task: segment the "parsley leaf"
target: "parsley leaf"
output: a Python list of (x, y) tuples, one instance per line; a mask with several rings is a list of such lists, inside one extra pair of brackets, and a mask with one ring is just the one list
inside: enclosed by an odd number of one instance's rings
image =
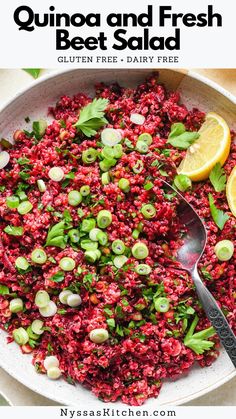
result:
[(225, 190), (226, 184), (226, 175), (224, 169), (222, 168), (220, 163), (219, 162), (215, 164), (215, 165), (211, 171), (209, 178), (216, 192), (221, 192)]
[(207, 196), (209, 197), (209, 202), (211, 214), (214, 221), (220, 230), (223, 230), (225, 224), (229, 218), (229, 216), (222, 211), (217, 208), (214, 203), (214, 199), (211, 193)]
[(178, 324), (180, 320), (186, 319), (190, 319), (188, 318), (195, 313), (195, 309), (189, 305), (184, 303), (187, 301), (183, 301), (178, 304), (174, 318), (175, 316), (176, 323)]
[(50, 280), (57, 283), (62, 282), (64, 280), (64, 276), (65, 276), (64, 272), (60, 271), (59, 271), (51, 277), (48, 279)]
[(27, 157), (21, 157), (17, 159), (17, 163), (20, 165), (27, 165), (31, 162), (30, 161)]
[(36, 79), (38, 78), (41, 71), (41, 69), (38, 69), (31, 68), (27, 69), (22, 69), (29, 74), (34, 78)]
[(199, 134), (196, 132), (186, 132), (176, 137), (168, 139), (167, 143), (170, 143), (172, 146), (183, 150), (189, 148), (190, 145), (194, 143), (195, 140), (199, 138)]
[(201, 269), (201, 271), (203, 275), (206, 280), (211, 280), (213, 279), (209, 271), (208, 271), (206, 266), (203, 266)]
[(97, 130), (104, 126), (108, 122), (104, 117), (105, 112), (104, 112), (108, 105), (109, 101), (103, 98), (96, 99), (96, 97), (93, 101), (83, 108), (81, 109), (78, 121), (74, 125), (78, 131), (82, 131), (85, 136), (89, 137), (94, 136), (97, 132)]
[(214, 342), (206, 340), (210, 337), (216, 334), (215, 330), (213, 327), (209, 327), (209, 328), (196, 333), (194, 333), (194, 331), (197, 325), (199, 320), (198, 316), (195, 316), (195, 317), (184, 339), (184, 345), (188, 347), (193, 350), (196, 354), (203, 354), (203, 352), (209, 350), (210, 348), (214, 346)]
[(106, 321), (110, 329), (111, 327), (111, 329), (115, 328), (116, 324), (115, 325), (115, 321), (112, 317), (111, 319), (107, 319)]
[(0, 283), (0, 295), (8, 295), (10, 292), (8, 287), (4, 285), (1, 285)]
[(193, 144), (195, 140), (199, 138), (199, 133), (197, 132), (186, 131), (185, 127), (183, 123), (174, 123), (176, 124), (172, 124), (170, 134), (169, 134), (167, 143), (171, 144), (172, 146), (183, 150), (188, 148), (191, 144)]
[(65, 221), (64, 220), (54, 225), (48, 232), (48, 233), (45, 246), (53, 246), (58, 247), (64, 249), (66, 245), (65, 237), (64, 232), (65, 225)]
[(182, 134), (186, 131), (185, 127), (183, 123), (175, 123), (171, 125), (171, 131), (168, 138), (173, 138)]

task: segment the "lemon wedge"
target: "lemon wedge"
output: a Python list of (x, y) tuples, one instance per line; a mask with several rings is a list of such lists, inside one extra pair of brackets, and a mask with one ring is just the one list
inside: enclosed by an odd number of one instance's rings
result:
[(225, 120), (220, 116), (213, 112), (211, 112), (206, 115), (205, 121), (199, 131), (200, 136), (188, 150), (185, 156), (177, 170), (178, 174), (183, 174), (188, 176), (192, 181), (199, 181), (207, 179), (212, 169), (217, 162), (224, 164), (229, 154), (231, 141), (230, 130)]
[(231, 172), (229, 177), (227, 181), (226, 188), (226, 195), (229, 207), (233, 215), (236, 217), (236, 165)]

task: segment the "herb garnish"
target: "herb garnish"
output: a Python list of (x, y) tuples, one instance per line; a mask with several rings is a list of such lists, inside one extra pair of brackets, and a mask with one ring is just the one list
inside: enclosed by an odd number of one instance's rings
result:
[(211, 214), (213, 219), (215, 223), (220, 229), (221, 230), (223, 229), (225, 224), (229, 218), (229, 216), (222, 211), (217, 208), (214, 203), (214, 199), (211, 193), (207, 196), (209, 197), (209, 202)]
[(224, 169), (222, 168), (220, 163), (219, 162), (215, 164), (215, 165), (211, 171), (209, 178), (216, 192), (221, 192), (225, 190), (226, 184), (226, 175)]
[(209, 327), (209, 328), (196, 333), (194, 333), (194, 331), (197, 325), (199, 320), (198, 316), (195, 316), (195, 317), (184, 339), (184, 345), (188, 347), (193, 350), (197, 355), (202, 354), (209, 349), (214, 346), (214, 342), (207, 340), (210, 337), (216, 334), (215, 330), (213, 327)]
[(90, 137), (95, 135), (100, 128), (107, 124), (107, 120), (104, 117), (106, 107), (107, 108), (109, 101), (103, 98), (96, 99), (96, 97), (93, 101), (83, 108), (81, 109), (78, 121), (76, 123), (74, 126), (76, 127), (77, 131), (81, 131), (85, 136)]
[(53, 246), (58, 247), (64, 249), (66, 245), (65, 234), (64, 236), (65, 221), (63, 220), (53, 226), (49, 231), (47, 237), (45, 246)]
[(58, 283), (63, 281), (64, 279), (65, 273), (61, 271), (59, 271), (51, 277), (48, 279), (51, 281)]
[(183, 150), (187, 149), (190, 145), (194, 143), (195, 140), (199, 138), (199, 133), (197, 132), (186, 131), (186, 129), (183, 123), (174, 123), (176, 124), (172, 124), (170, 134), (169, 134), (167, 143), (171, 144), (172, 146)]

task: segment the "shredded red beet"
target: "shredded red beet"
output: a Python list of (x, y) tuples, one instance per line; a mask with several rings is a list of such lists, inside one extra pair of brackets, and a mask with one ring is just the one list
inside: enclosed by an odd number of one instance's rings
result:
[[(204, 120), (204, 113), (197, 109), (189, 110), (181, 102), (178, 92), (167, 92), (154, 75), (135, 89), (127, 89), (115, 84), (108, 86), (100, 83), (96, 88), (96, 97), (110, 100), (105, 115), (109, 127), (118, 130), (122, 135), (123, 154), (109, 169), (110, 182), (103, 185), (99, 163), (102, 159), (101, 129), (89, 139), (74, 127), (80, 112), (92, 99), (81, 93), (73, 97), (63, 96), (50, 112), (54, 118), (41, 139), (30, 132), (17, 132), (15, 146), (9, 150), (10, 162), (0, 173), (0, 225), (1, 229), (0, 246), (2, 269), (0, 273), (0, 324), (8, 333), (10, 342), (14, 330), (20, 327), (27, 329), (36, 318), (44, 322), (45, 332), (37, 339), (31, 339), (21, 347), (23, 353), (33, 352), (33, 362), (38, 372), (46, 373), (43, 362), (47, 355), (57, 355), (63, 375), (70, 383), (79, 383), (92, 390), (95, 395), (106, 402), (120, 400), (131, 405), (141, 405), (148, 398), (158, 396), (163, 381), (166, 377), (175, 379), (188, 372), (196, 361), (203, 367), (210, 365), (219, 355), (219, 342), (217, 336), (210, 337), (211, 347), (200, 355), (184, 344), (184, 337), (194, 318), (198, 316), (197, 331), (209, 328), (210, 324), (199, 304), (191, 278), (176, 262), (175, 255), (181, 243), (181, 232), (176, 213), (177, 197), (166, 194), (162, 184), (162, 178), (171, 183), (176, 174), (176, 169), (185, 153), (166, 143), (172, 123), (183, 122), (187, 130), (196, 131)], [(235, 219), (229, 210), (224, 192), (216, 193), (209, 180), (194, 184), (184, 195), (204, 220), (208, 233), (208, 243), (200, 264), (203, 279), (225, 313), (231, 326), (236, 332), (235, 311), (235, 255), (227, 262), (220, 262), (214, 252), (214, 246), (220, 239), (228, 239), (235, 243)], [(86, 260), (81, 240), (89, 238), (88, 232), (81, 231), (82, 219), (96, 219), (98, 212), (105, 209), (112, 213), (112, 222), (104, 231), (108, 236), (107, 244), (99, 245), (100, 257), (93, 263)], [(42, 317), (35, 303), (35, 296), (38, 290), (46, 290), (57, 306), (57, 313), (50, 317)], [(49, 228), (64, 220), (65, 247), (45, 246)], [(209, 192), (213, 195), (216, 206), (227, 212), (230, 216), (222, 231), (216, 226), (211, 216), (208, 199)], [(13, 195), (30, 202), (34, 208), (22, 216), (16, 208), (8, 208), (5, 198)], [(111, 243), (118, 239), (124, 241), (126, 262), (120, 269), (115, 266)], [(81, 296), (82, 304), (74, 309), (60, 302), (58, 296), (65, 288)], [(68, 193), (73, 190), (79, 191), (82, 185), (89, 185), (90, 192), (77, 207), (68, 203)], [(134, 148), (141, 133), (151, 133), (152, 141), (147, 153), (142, 154)], [(139, 241), (147, 245), (149, 253), (145, 260), (136, 260), (130, 249)], [(109, 331), (109, 339), (99, 344), (90, 340), (90, 332), (98, 327)], [(48, 260), (42, 265), (32, 262), (31, 253), (36, 248), (44, 249)], [(81, 160), (82, 152), (93, 147), (97, 152), (97, 159), (89, 165)], [(9, 304), (13, 297), (22, 298), (25, 310), (16, 313), (9, 311)], [(63, 257), (70, 257), (76, 262), (73, 271), (63, 271), (58, 264)], [(48, 174), (51, 167), (60, 167), (64, 172), (64, 179), (60, 182), (53, 181)], [(228, 175), (236, 163), (236, 146), (232, 144), (231, 153), (224, 170)], [(143, 205), (149, 203), (156, 209), (155, 217), (146, 219), (141, 210)], [(24, 272), (14, 266), (18, 256), (26, 258), (30, 265)], [(161, 297), (168, 300), (168, 311), (157, 311), (154, 302)], [(140, 262), (152, 267), (149, 275), (139, 275), (135, 269)], [(129, 120), (132, 112), (146, 117), (143, 125), (135, 125)], [(10, 235), (5, 228), (9, 226), (23, 226), (23, 235)], [(68, 232), (73, 228), (79, 230), (80, 243), (71, 243)], [(117, 184), (122, 177), (129, 181), (129, 191), (123, 191)], [(134, 173), (133, 168), (140, 159), (144, 166), (140, 173)], [(37, 185), (39, 178), (46, 184), (46, 191), (40, 192)]]

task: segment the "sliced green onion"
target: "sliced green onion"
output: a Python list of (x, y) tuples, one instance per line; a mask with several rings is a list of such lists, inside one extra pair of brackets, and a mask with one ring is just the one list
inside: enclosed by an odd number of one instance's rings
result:
[(86, 250), (84, 254), (86, 261), (87, 261), (91, 263), (95, 263), (97, 259), (97, 254), (95, 249), (95, 251), (93, 250)]
[(100, 210), (97, 216), (97, 223), (98, 227), (103, 229), (108, 227), (112, 222), (112, 215), (110, 211), (106, 210)]
[(146, 204), (142, 206), (141, 211), (141, 212), (145, 218), (146, 219), (150, 219), (155, 217), (156, 215), (156, 211), (155, 207), (151, 204)]
[(142, 154), (146, 154), (148, 152), (149, 148), (147, 144), (143, 141), (138, 141), (136, 144), (136, 150), (140, 152)]
[(2, 169), (8, 164), (10, 160), (10, 156), (8, 152), (4, 151), (1, 151), (0, 154), (0, 169)]
[(47, 256), (46, 252), (42, 249), (41, 248), (38, 248), (34, 249), (31, 255), (31, 260), (35, 263), (42, 265), (43, 264), (47, 261)]
[(76, 229), (71, 229), (70, 231), (69, 229), (68, 236), (69, 238), (72, 243), (78, 243), (80, 238), (80, 235), (78, 230)]
[(55, 368), (54, 367), (58, 368), (59, 366), (59, 361), (57, 357), (55, 356), (49, 356), (44, 359), (44, 363), (43, 364), (45, 369), (48, 370), (51, 368)]
[(132, 167), (133, 172), (136, 174), (137, 174), (141, 173), (144, 167), (142, 160), (137, 160), (136, 164)]
[(182, 192), (187, 191), (185, 190), (191, 189), (192, 185), (192, 183), (191, 179), (187, 176), (183, 174), (178, 174), (180, 175), (175, 176), (174, 180), (174, 184), (176, 187), (176, 188)]
[(34, 333), (38, 335), (40, 335), (44, 333), (43, 327), (44, 325), (43, 321), (39, 320), (34, 320), (31, 325), (31, 328), (33, 332)]
[(115, 157), (114, 153), (115, 155), (113, 148), (110, 146), (105, 146), (102, 150), (101, 154), (104, 159), (112, 159)]
[(125, 246), (124, 242), (118, 239), (112, 242), (112, 250), (115, 254), (119, 255), (124, 253), (126, 247)]
[(105, 342), (109, 337), (108, 331), (106, 329), (100, 328), (99, 329), (95, 329), (90, 332), (89, 337), (91, 341), (97, 344)]
[(217, 257), (220, 261), (226, 261), (230, 260), (234, 253), (234, 245), (232, 241), (228, 240), (224, 240), (220, 241), (215, 245), (214, 250)]
[(13, 208), (17, 208), (19, 205), (19, 198), (16, 196), (8, 196), (6, 199), (6, 203), (7, 207), (12, 209)]
[(97, 260), (100, 259), (101, 255), (101, 251), (98, 249), (96, 249), (95, 252), (97, 256)]
[(104, 172), (107, 172), (111, 167), (115, 166), (115, 165), (117, 161), (114, 159), (105, 159), (101, 161), (100, 161), (99, 165), (100, 169)]
[(116, 144), (116, 146), (115, 144), (113, 148), (114, 154), (114, 158), (118, 159), (122, 157), (123, 153), (123, 148), (121, 144)]
[(30, 325), (27, 329), (27, 331), (29, 338), (34, 340), (38, 340), (40, 336), (38, 334), (34, 333), (31, 326)]
[(27, 201), (28, 199), (28, 198), (25, 192), (23, 191), (19, 191), (18, 193), (17, 191), (18, 198), (19, 196), (20, 201)]
[(15, 261), (15, 266), (19, 269), (24, 270), (24, 271), (28, 269), (30, 265), (29, 264), (26, 258), (22, 257), (18, 257)]
[(64, 291), (60, 292), (59, 297), (60, 302), (63, 304), (67, 304), (67, 298), (70, 297), (68, 296), (73, 294), (72, 291), (68, 290), (62, 290)]
[(102, 174), (101, 179), (103, 185), (108, 185), (110, 182), (110, 177), (109, 172), (106, 172)]
[(69, 192), (68, 197), (68, 203), (73, 206), (77, 206), (78, 205), (82, 202), (82, 196), (80, 192), (76, 190), (73, 190)]
[(83, 271), (81, 267), (79, 265), (77, 268), (77, 273), (80, 275)]
[(68, 257), (64, 257), (60, 260), (59, 264), (60, 268), (64, 271), (72, 271), (75, 267), (75, 262), (72, 258)]
[(25, 345), (29, 340), (29, 337), (26, 331), (23, 327), (21, 327), (19, 328), (14, 330), (13, 333), (13, 338), (16, 343), (21, 346)]
[(88, 239), (83, 239), (80, 244), (81, 248), (85, 250), (96, 250), (98, 247), (98, 243), (94, 241), (92, 241)]
[(17, 208), (18, 213), (22, 215), (24, 215), (28, 213), (32, 210), (33, 206), (29, 201), (23, 201), (25, 202), (21, 202)]
[(139, 125), (143, 125), (145, 121), (145, 117), (143, 115), (136, 113), (132, 113), (130, 116), (130, 121), (135, 124)]
[(48, 175), (50, 179), (56, 182), (60, 182), (64, 177), (64, 172), (62, 168), (60, 167), (54, 167), (49, 170)]
[(144, 259), (148, 256), (149, 252), (148, 247), (142, 242), (138, 242), (131, 248), (133, 256), (137, 259)]
[(41, 179), (39, 179), (38, 181), (37, 179), (37, 184), (39, 191), (43, 193), (44, 192), (46, 191), (46, 186), (45, 182)]
[(89, 195), (90, 191), (90, 186), (88, 185), (84, 185), (80, 188), (80, 192), (82, 196), (86, 196)]
[(44, 290), (40, 290), (36, 293), (35, 300), (35, 304), (38, 308), (42, 308), (47, 306), (48, 305), (50, 301), (50, 297), (48, 293)]
[(97, 237), (99, 244), (103, 246), (107, 244), (108, 240), (108, 236), (107, 233), (106, 233), (102, 231), (100, 231), (97, 235)]
[(119, 255), (121, 256), (116, 256), (113, 261), (114, 266), (119, 269), (120, 268), (122, 268), (124, 266), (128, 259), (125, 255)]
[(98, 228), (92, 228), (94, 229), (90, 230), (89, 235), (90, 240), (94, 241), (98, 241), (98, 234), (101, 233), (106, 234), (102, 232), (103, 231)]
[(151, 145), (153, 140), (152, 141), (152, 137), (151, 134), (147, 133), (142, 133), (140, 136), (139, 134), (138, 141), (142, 141), (146, 143), (148, 146)]
[(52, 367), (47, 370), (47, 374), (48, 378), (52, 380), (56, 380), (60, 378), (62, 373), (61, 374), (61, 370), (57, 367)]
[(121, 178), (118, 183), (119, 188), (124, 192), (129, 192), (130, 188), (130, 184), (129, 180), (125, 178)]
[(94, 229), (96, 224), (96, 220), (92, 218), (87, 218), (89, 219), (85, 219), (82, 221), (81, 230), (85, 232), (89, 232), (93, 229)]
[(87, 164), (90, 164), (96, 161), (97, 157), (97, 150), (93, 148), (88, 148), (88, 149), (82, 152), (82, 161)]
[(16, 313), (21, 312), (23, 311), (24, 303), (23, 305), (23, 300), (20, 298), (15, 298), (10, 301), (10, 303), (9, 308), (12, 313)]
[(50, 317), (54, 316), (57, 312), (57, 308), (56, 304), (52, 301), (49, 301), (48, 305), (39, 309), (39, 311), (42, 317)]
[(132, 233), (132, 236), (135, 240), (138, 239), (140, 233), (138, 229), (134, 229)]
[(154, 299), (154, 304), (156, 311), (165, 313), (166, 312), (169, 310), (170, 304), (168, 299), (164, 297), (160, 297), (156, 299)]
[(72, 294), (67, 297), (67, 305), (68, 305), (73, 308), (78, 307), (82, 302), (81, 298), (79, 294)]
[(151, 273), (151, 267), (149, 265), (145, 264), (140, 264), (135, 267), (135, 272), (140, 275), (147, 275)]
[(139, 232), (142, 232), (143, 228), (143, 223), (141, 222), (139, 222), (137, 228)]
[(122, 137), (120, 131), (116, 130), (112, 128), (106, 128), (102, 131), (101, 136), (101, 140), (104, 145), (109, 146), (113, 146), (117, 144), (121, 141)]

